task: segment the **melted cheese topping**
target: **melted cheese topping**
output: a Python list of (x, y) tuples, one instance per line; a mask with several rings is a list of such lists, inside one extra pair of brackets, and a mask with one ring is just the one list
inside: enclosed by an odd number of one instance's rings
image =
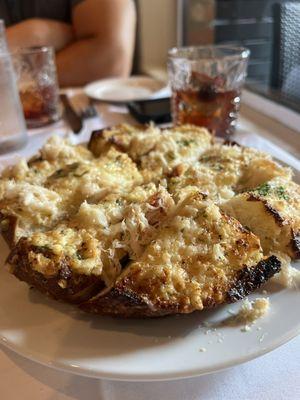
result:
[[(101, 243), (96, 239), (86, 230), (77, 231), (64, 226), (44, 234), (39, 232), (32, 235), (29, 244), (35, 246), (37, 252), (40, 248), (41, 253), (29, 251), (29, 261), (33, 269), (45, 275), (55, 275), (60, 268), (63, 262), (67, 262), (70, 268), (79, 273), (90, 275), (100, 275), (103, 267), (101, 257), (102, 250)], [(44, 254), (45, 250), (49, 253), (47, 257)]]
[[(256, 265), (263, 257), (259, 239), (221, 211), (219, 205), (229, 210), (235, 209), (240, 199), (247, 201), (250, 192), (236, 196), (237, 192), (251, 189), (253, 195), (256, 186), (268, 183), (272, 188), (266, 196), (260, 194), (280, 215), (284, 221), (276, 239), (290, 238), (292, 229), (297, 232), (299, 221), (299, 191), (297, 185), (290, 182), (291, 172), (275, 163), (270, 156), (253, 149), (222, 145), (213, 145), (211, 136), (206, 129), (186, 125), (162, 130), (152, 125), (146, 128), (123, 125), (96, 134), (89, 144), (89, 150), (83, 146), (73, 146), (68, 141), (55, 137), (51, 138), (34, 158), (28, 161), (22, 160), (16, 165), (4, 171), (0, 181), (0, 212), (6, 216), (17, 216), (16, 239), (27, 235), (28, 259), (33, 269), (48, 276), (55, 276), (63, 264), (80, 274), (101, 276), (108, 287), (116, 281), (139, 294), (152, 306), (168, 302), (184, 311), (202, 308), (213, 299), (214, 304), (220, 304), (239, 270)], [(260, 231), (261, 243), (265, 246), (267, 233)], [(275, 233), (274, 221), (266, 226)]]
[(63, 162), (67, 161), (78, 160), (76, 161), (85, 160), (89, 160), (93, 158), (90, 152), (85, 147), (81, 145), (75, 146), (70, 143), (67, 139), (63, 139), (57, 136), (52, 136), (40, 151), (41, 158), (50, 162), (55, 162), (58, 160), (63, 160)]
[(170, 304), (174, 303), (179, 306), (181, 310), (202, 309), (207, 299), (214, 298), (216, 303), (224, 301), (225, 289), (230, 287), (231, 281), (238, 270), (246, 266), (252, 266), (262, 259), (262, 254), (258, 240), (254, 235), (244, 232), (238, 222), (223, 216), (218, 207), (213, 204), (206, 204), (200, 195), (193, 195), (178, 206), (174, 216), (168, 219), (159, 231), (156, 237), (148, 246), (138, 261), (131, 264), (118, 279), (117, 286), (122, 286), (126, 281), (126, 289), (132, 290), (153, 306), (158, 303), (166, 302)]
[(282, 219), (289, 222), (295, 229), (300, 231), (300, 186), (294, 182), (278, 177), (257, 188), (252, 193), (257, 196), (261, 199), (266, 201), (272, 209), (276, 210), (279, 214)]
[(44, 146), (39, 152), (38, 154), (28, 161), (22, 159), (16, 164), (5, 169), (2, 174), (2, 178), (31, 183), (37, 185), (42, 185), (49, 176), (59, 169), (64, 167), (68, 164), (81, 161), (91, 160), (95, 157), (82, 145), (74, 146), (68, 140), (55, 136), (53, 136), (48, 140)]
[(16, 234), (17, 239), (22, 236), (26, 236), (33, 230), (46, 226), (49, 228), (56, 222), (65, 215), (61, 207), (62, 201), (61, 197), (55, 192), (40, 186), (30, 184), (26, 182), (20, 182), (12, 180), (4, 181), (0, 182), (0, 207), (1, 213), (5, 216), (13, 216), (18, 218), (18, 226)]
[(90, 143), (90, 147), (94, 154), (97, 156), (111, 147), (115, 147), (127, 152), (131, 158), (141, 166), (142, 173), (145, 181), (150, 181), (170, 172), (174, 166), (183, 161), (190, 163), (194, 162), (201, 154), (211, 146), (212, 138), (206, 129), (188, 125), (174, 128), (161, 130), (151, 124), (147, 129), (139, 129), (126, 125), (122, 125), (115, 129), (106, 130), (94, 138)]
[(126, 154), (119, 152), (112, 148), (106, 155), (90, 162), (78, 162), (67, 165), (64, 169), (60, 169), (48, 178), (45, 186), (59, 193), (64, 200), (66, 207), (78, 208), (81, 203), (86, 200), (93, 201), (98, 201), (110, 192), (121, 192), (129, 190), (135, 185), (142, 183), (142, 178), (136, 166)]
[[(180, 199), (188, 192), (195, 192), (200, 190), (210, 199), (218, 203), (228, 200), (235, 195), (236, 192), (254, 188), (258, 185), (262, 184), (276, 176), (282, 176), (288, 179), (291, 175), (291, 171), (280, 166), (270, 159), (270, 156), (257, 150), (253, 149), (244, 148), (237, 146), (215, 145), (202, 154), (198, 161), (191, 166), (182, 166), (182, 173), (179, 172), (178, 175), (170, 179), (168, 187), (175, 196)], [(175, 175), (177, 175), (177, 170), (175, 169)]]
[(220, 179), (219, 172), (214, 170), (207, 166), (197, 162), (194, 166), (187, 168), (181, 176), (173, 177), (169, 180), (168, 188), (178, 201), (183, 198), (188, 194), (198, 192), (199, 190), (210, 199), (218, 203), (227, 200), (234, 196), (234, 192), (231, 185), (225, 178), (224, 180)]
[(236, 196), (222, 205), (224, 211), (233, 216), (259, 236), (264, 250), (266, 254), (276, 252), (280, 252), (294, 258), (294, 247), (293, 243), (297, 235), (300, 231), (300, 186), (293, 182), (280, 177), (278, 177), (270, 181), (266, 182), (254, 190)]
[(63, 139), (55, 137), (48, 141), (41, 151), (39, 155), (27, 163), (23, 159), (16, 166), (6, 170), (0, 182), (0, 211), (4, 215), (17, 217), (19, 222), (15, 232), (15, 240), (32, 232), (44, 227), (51, 228), (62, 218), (76, 213), (81, 204), (86, 201), (97, 202), (112, 192), (120, 193), (129, 191), (136, 185), (142, 183), (142, 176), (128, 155), (113, 149), (109, 150), (103, 157), (94, 158), (88, 150), (82, 146), (73, 146)]
[[(129, 255), (133, 260), (139, 257), (151, 240), (155, 230), (170, 213), (174, 207), (174, 203), (170, 196), (163, 187), (156, 187), (153, 183), (135, 188), (130, 194), (116, 195), (110, 195), (98, 204), (82, 203), (77, 213), (65, 223), (59, 226), (54, 230), (46, 232), (39, 232), (28, 237), (28, 244), (42, 249), (46, 248), (61, 259), (68, 259), (71, 267), (74, 271), (85, 275), (102, 273), (107, 285), (111, 284), (117, 277), (122, 267), (121, 262), (122, 257)], [(82, 257), (79, 253), (82, 246), (94, 245), (93, 257)], [(33, 268), (42, 273), (43, 268), (42, 264), (45, 260), (42, 256), (40, 260), (34, 251)], [(51, 262), (51, 273), (54, 273), (55, 268)], [(59, 263), (56, 263), (57, 267), (56, 272), (60, 269)]]

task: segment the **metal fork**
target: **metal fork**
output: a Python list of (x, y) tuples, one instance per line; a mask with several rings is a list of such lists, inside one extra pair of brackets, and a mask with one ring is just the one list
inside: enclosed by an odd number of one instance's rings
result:
[(75, 111), (79, 117), (83, 119), (87, 119), (95, 117), (98, 115), (96, 108), (90, 99), (89, 98), (87, 103), (86, 99), (79, 99), (78, 97), (71, 102), (73, 106)]
[(87, 119), (95, 117), (98, 115), (97, 111), (94, 105), (92, 103), (85, 108), (80, 111), (79, 112), (80, 117), (84, 119)]

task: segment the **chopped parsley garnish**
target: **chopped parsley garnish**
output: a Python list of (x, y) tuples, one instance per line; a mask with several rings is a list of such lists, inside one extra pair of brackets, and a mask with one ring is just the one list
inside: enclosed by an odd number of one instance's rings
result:
[(40, 251), (47, 251), (51, 250), (49, 246), (45, 245), (39, 245), (41, 246), (37, 246)]
[(76, 258), (79, 260), (83, 260), (84, 258), (81, 250), (77, 250), (76, 254)]
[(207, 162), (211, 160), (212, 157), (208, 155), (203, 155), (205, 156), (201, 156), (199, 159), (199, 161), (203, 162)]
[(184, 139), (177, 141), (178, 144), (182, 146), (186, 147), (190, 146), (190, 144), (194, 143), (194, 140), (192, 139)]
[(51, 178), (51, 177), (55, 179), (56, 178), (60, 178), (66, 176), (66, 174), (64, 170), (65, 169), (60, 169), (56, 171), (50, 178)]
[(283, 199), (288, 200), (289, 198), (289, 197), (286, 192), (285, 188), (282, 186), (280, 186), (275, 189), (275, 191), (276, 195), (281, 199)]
[(175, 155), (174, 152), (171, 151), (167, 153), (167, 155), (168, 159), (172, 161), (173, 160), (175, 159)]
[[(80, 163), (76, 162), (77, 163), (70, 164), (65, 167), (66, 168), (59, 169), (53, 174), (49, 177), (54, 179), (66, 177), (72, 172), (75, 172), (78, 167), (79, 167)], [(74, 174), (75, 176), (75, 173)]]
[(49, 258), (51, 253), (52, 253), (52, 250), (49, 246), (45, 245), (39, 245), (41, 246), (36, 246), (36, 248), (37, 252), (41, 253), (47, 258)]
[(267, 183), (265, 183), (261, 185), (256, 189), (254, 190), (257, 191), (259, 195), (264, 196), (268, 195), (269, 194), (271, 190), (271, 186)]
[(288, 194), (287, 194), (285, 189), (283, 186), (275, 187), (272, 188), (269, 183), (264, 183), (256, 189), (253, 191), (256, 192), (262, 196), (266, 196), (270, 194), (271, 192), (277, 196), (280, 199), (288, 200), (289, 198)]
[(5, 231), (8, 230), (9, 226), (9, 219), (5, 219), (0, 222), (1, 230)]
[(225, 169), (224, 168), (220, 163), (216, 163), (212, 165), (212, 168), (217, 171), (221, 171)]

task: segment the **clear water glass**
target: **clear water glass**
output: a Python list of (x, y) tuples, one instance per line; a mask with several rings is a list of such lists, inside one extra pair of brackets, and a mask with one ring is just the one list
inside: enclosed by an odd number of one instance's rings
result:
[(0, 153), (3, 153), (14, 150), (23, 146), (27, 140), (27, 135), (25, 123), (14, 73), (11, 57), (7, 50), (7, 45), (6, 41), (4, 23), (0, 19), (0, 94), (1, 92), (0, 101)]
[(4, 21), (0, 19), (0, 50), (1, 52), (5, 52), (8, 51), (6, 37), (5, 30), (5, 26)]
[(218, 136), (227, 137), (234, 133), (237, 118), (240, 105), (241, 94), (241, 90), (245, 80), (250, 52), (247, 48), (221, 45), (214, 46), (208, 46), (173, 48), (169, 51), (168, 68), (170, 85), (172, 90), (172, 115), (174, 124), (181, 124), (188, 123), (206, 127), (213, 133)]

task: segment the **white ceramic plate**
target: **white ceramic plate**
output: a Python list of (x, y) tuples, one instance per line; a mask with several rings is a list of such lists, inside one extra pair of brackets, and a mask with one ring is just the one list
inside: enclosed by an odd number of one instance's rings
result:
[[(1, 267), (0, 276), (0, 337), (3, 344), (21, 355), (49, 366), (88, 376), (110, 379), (135, 381), (144, 380), (165, 380), (195, 376), (217, 371), (252, 359), (270, 351), (288, 341), (300, 332), (299, 310), (300, 306), (300, 290), (283, 290), (279, 287), (273, 287), (269, 294), (272, 307), (268, 315), (256, 323), (249, 332), (241, 332), (241, 326), (231, 327), (218, 327), (217, 323), (229, 317), (228, 310), (237, 310), (241, 304), (225, 306), (210, 312), (196, 313), (189, 315), (146, 320), (126, 320), (92, 316), (81, 313), (71, 306), (50, 300), (10, 275), (5, 269)], [(1, 265), (7, 253), (3, 242), (0, 243)], [(200, 326), (202, 322), (214, 321), (215, 330)], [(257, 293), (249, 299), (262, 295)]]
[(165, 83), (159, 81), (149, 77), (139, 76), (133, 76), (125, 79), (119, 78), (105, 79), (93, 82), (85, 86), (84, 89), (85, 94), (90, 97), (97, 100), (113, 103), (124, 103), (130, 101), (142, 100), (161, 97), (160, 94), (166, 93), (161, 91), (165, 88)]
[[(155, 319), (127, 320), (88, 315), (78, 311), (75, 307), (49, 299), (16, 279), (3, 266), (9, 250), (2, 239), (0, 240), (0, 339), (3, 344), (23, 356), (49, 366), (87, 376), (117, 380), (140, 381), (165, 380), (196, 376), (213, 372), (239, 364), (264, 354), (283, 344), (300, 333), (300, 288), (288, 289), (270, 283), (262, 289), (267, 289), (271, 304), (271, 311), (253, 326), (250, 332), (242, 332), (242, 326), (222, 326), (221, 322), (229, 317), (228, 311), (238, 312), (241, 302), (210, 311)], [(263, 295), (260, 291), (249, 296), (250, 300)], [(300, 267), (300, 261), (293, 266)], [(209, 322), (213, 327), (206, 327)]]

